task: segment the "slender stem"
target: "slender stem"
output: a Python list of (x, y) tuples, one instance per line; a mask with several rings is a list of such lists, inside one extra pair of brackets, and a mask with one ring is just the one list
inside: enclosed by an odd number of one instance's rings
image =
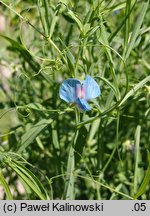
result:
[[(128, 198), (129, 199), (133, 200), (134, 198), (117, 190), (108, 186), (108, 185), (102, 183), (92, 179), (92, 183), (93, 181), (94, 183), (99, 185), (111, 191), (112, 192), (114, 192)], [(75, 176), (86, 180), (91, 181), (91, 178), (89, 177), (77, 174), (75, 174)]]
[[(75, 164), (74, 153), (74, 149), (72, 145), (71, 144), (68, 158), (67, 167), (67, 172), (68, 174), (66, 178), (65, 189), (65, 197), (64, 195), (65, 200), (72, 200), (76, 197), (73, 196), (75, 195), (74, 190), (74, 181), (75, 183), (74, 174), (74, 168)], [(75, 140), (76, 135), (75, 133), (74, 138)]]
[(96, 120), (100, 118), (104, 118), (105, 117), (114, 110), (116, 110), (120, 102), (118, 101), (117, 103), (102, 113), (97, 115), (93, 117), (92, 117), (86, 121), (80, 123), (75, 126), (78, 128), (79, 128)]
[(43, 0), (43, 2), (45, 9), (45, 19), (47, 27), (46, 30), (47, 34), (49, 34), (50, 28), (49, 15), (48, 9), (49, 5), (48, 7), (48, 1), (47, 0)]
[(21, 15), (8, 5), (2, 1), (0, 1), (0, 2), (12, 11), (20, 18), (25, 22), (27, 23), (33, 28), (47, 40), (55, 49), (61, 57), (66, 65), (68, 69), (68, 64), (66, 60), (61, 51), (51, 39), (49, 36), (47, 36), (43, 33), (37, 28), (26, 18), (25, 18)]
[[(68, 155), (67, 171), (68, 175), (66, 180), (65, 189), (65, 199), (70, 200), (76, 199), (75, 198), (75, 194), (74, 190), (75, 190), (74, 186), (75, 180), (74, 174), (75, 168), (75, 156), (74, 152), (75, 154), (74, 148), (78, 135), (78, 130), (76, 130), (74, 136), (72, 143), (71, 147), (70, 145), (69, 157)], [(76, 109), (75, 113), (76, 115), (76, 125), (79, 122), (80, 118), (80, 114), (78, 110)]]
[(78, 66), (79, 59), (81, 55), (81, 53), (83, 49), (83, 44), (82, 37), (80, 41), (79, 48), (77, 58), (75, 64), (74, 77), (76, 77), (76, 73)]
[(0, 3), (1, 3), (11, 10), (13, 12), (21, 19), (25, 22), (27, 23), (32, 27), (45, 38), (48, 38), (39, 30), (31, 23), (30, 22), (27, 18), (25, 18), (17, 12), (11, 7), (2, 1), (0, 1)]
[[(103, 119), (100, 119), (98, 130), (99, 131), (97, 137), (98, 135), (98, 142), (97, 157), (97, 170), (100, 170), (102, 165), (103, 165), (103, 152), (104, 154), (103, 147)], [(100, 184), (96, 184), (97, 198), (99, 200), (101, 200), (101, 186)], [(97, 179), (98, 182), (101, 182), (101, 173), (100, 173)]]
[(60, 50), (56, 45), (51, 39), (52, 38), (48, 37), (47, 40), (55, 49), (61, 57), (66, 65), (68, 69), (68, 64), (65, 58)]
[[(132, 1), (128, 0), (126, 1), (126, 5), (125, 16), (128, 17), (125, 23), (125, 27), (124, 42), (124, 47), (126, 47), (128, 43), (129, 36), (130, 30), (130, 12), (131, 2)], [(128, 15), (129, 13), (129, 17)]]
[(102, 173), (104, 173), (108, 167), (111, 161), (112, 160), (115, 153), (118, 148), (118, 138), (119, 124), (120, 118), (119, 114), (119, 110), (117, 113), (117, 117), (116, 132), (116, 141), (115, 146), (109, 158), (102, 171)]
[(47, 38), (47, 40), (52, 46), (53, 44), (53, 46), (61, 56), (62, 54), (62, 53), (53, 41), (49, 38)]
[(0, 3), (1, 3), (11, 10), (12, 11), (18, 16), (22, 19), (24, 20), (25, 18), (22, 16), (12, 8), (8, 5), (2, 1), (0, 1)]

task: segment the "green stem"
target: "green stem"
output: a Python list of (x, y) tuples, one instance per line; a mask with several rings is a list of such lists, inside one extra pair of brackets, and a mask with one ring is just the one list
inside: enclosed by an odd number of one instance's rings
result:
[(27, 23), (33, 28), (47, 40), (55, 49), (61, 57), (66, 65), (68, 69), (68, 64), (65, 58), (60, 50), (56, 45), (51, 39), (51, 38), (48, 37), (50, 36), (47, 36), (38, 29), (26, 18), (25, 18), (22, 16), (12, 8), (8, 5), (2, 1), (0, 1), (0, 2), (12, 11), (20, 18), (25, 22)]
[(75, 126), (78, 128), (78, 129), (83, 126), (92, 122), (100, 118), (104, 118), (110, 113), (114, 110), (117, 109), (118, 106), (120, 102), (118, 101), (117, 103), (102, 113), (97, 115), (94, 117), (92, 117), (86, 121), (80, 123)]
[[(71, 145), (68, 158), (67, 167), (67, 174), (68, 174), (66, 178), (65, 189), (65, 197), (64, 195), (65, 200), (73, 200), (75, 198), (74, 195), (74, 183), (75, 181), (74, 176), (73, 172), (74, 173), (75, 160), (74, 155), (74, 149), (72, 145)], [(76, 136), (76, 135), (75, 133), (74, 140)]]
[(99, 185), (111, 191), (111, 192), (115, 192), (116, 194), (120, 194), (120, 195), (129, 199), (133, 200), (134, 198), (127, 194), (124, 194), (124, 193), (117, 190), (107, 185), (102, 183), (95, 180), (94, 181), (92, 177), (92, 180), (90, 177), (77, 174), (75, 174), (76, 177), (90, 181), (93, 181), (91, 182)]
[(25, 22), (27, 23), (32, 27), (45, 38), (47, 37), (40, 31), (31, 23), (30, 22), (27, 18), (25, 18), (17, 12), (11, 7), (2, 1), (0, 1), (0, 3), (2, 3), (4, 5), (13, 12), (21, 19)]
[[(102, 173), (104, 173), (108, 167), (111, 161), (112, 160), (115, 153), (118, 148), (118, 138), (119, 124), (120, 119), (119, 110), (117, 113), (117, 118), (116, 133), (116, 141), (115, 146), (109, 158), (102, 171)], [(120, 156), (119, 157), (120, 159)]]
[[(78, 135), (78, 130), (76, 130), (74, 136), (72, 143), (71, 147), (70, 145), (69, 157), (68, 155), (67, 169), (67, 173), (68, 175), (66, 181), (65, 187), (65, 191), (64, 195), (65, 194), (64, 198), (67, 200), (71, 200), (75, 199), (75, 190), (74, 186), (75, 180), (74, 174), (75, 168), (75, 152), (74, 148)], [(76, 115), (76, 122), (77, 124), (80, 120), (80, 114), (78, 110), (76, 109), (75, 113)]]
[(51, 39), (51, 38), (48, 37), (47, 40), (55, 49), (61, 57), (68, 68), (68, 64), (62, 53), (58, 47), (56, 45)]

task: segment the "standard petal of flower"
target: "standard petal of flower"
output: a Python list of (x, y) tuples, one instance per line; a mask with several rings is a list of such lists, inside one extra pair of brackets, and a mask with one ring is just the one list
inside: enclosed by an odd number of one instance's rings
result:
[(68, 79), (63, 82), (59, 90), (59, 94), (60, 98), (69, 103), (70, 102), (75, 103), (76, 101), (78, 96), (77, 95), (77, 87), (78, 89), (80, 85), (81, 87), (81, 82), (79, 80), (71, 78), (72, 79)]
[(88, 75), (87, 74), (86, 79), (87, 80), (83, 81), (83, 87), (85, 90), (85, 97), (84, 99), (88, 101), (88, 100), (98, 97), (100, 94), (101, 93), (100, 88), (96, 81), (91, 77)]
[(92, 109), (90, 107), (86, 100), (78, 98), (77, 97), (76, 103), (78, 108), (83, 111), (88, 111)]

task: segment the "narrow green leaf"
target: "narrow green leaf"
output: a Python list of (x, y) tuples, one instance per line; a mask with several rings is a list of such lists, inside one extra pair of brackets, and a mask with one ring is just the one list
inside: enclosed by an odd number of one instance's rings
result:
[(124, 56), (124, 60), (126, 60), (129, 56), (134, 47), (136, 40), (140, 32), (140, 29), (144, 19), (147, 9), (149, 5), (149, 0), (147, 2), (143, 2), (141, 6), (140, 7), (140, 12), (138, 17), (135, 23), (134, 28), (132, 33), (131, 38), (128, 45), (126, 50), (125, 50), (126, 52), (122, 55)]
[(80, 20), (76, 14), (75, 14), (70, 10), (69, 9), (65, 15), (67, 16), (76, 23), (81, 33), (82, 31), (83, 33), (83, 26)]
[(137, 192), (139, 184), (141, 181), (140, 175), (141, 171), (141, 167), (140, 169), (139, 165), (141, 162), (140, 147), (140, 139), (141, 127), (142, 126), (138, 125), (135, 133), (135, 163), (134, 178), (134, 186), (133, 191), (134, 189), (134, 195)]
[(31, 55), (26, 49), (23, 45), (12, 39), (6, 36), (2, 35), (0, 35), (0, 37), (2, 37), (10, 43), (11, 43), (12, 47), (14, 50), (14, 51), (18, 50), (17, 51), (21, 53), (21, 54), (24, 58), (26, 62), (28, 62), (31, 67), (34, 71), (36, 73), (39, 71), (40, 67), (38, 63), (36, 62), (35, 61)]
[(149, 183), (150, 179), (150, 153), (149, 155), (148, 158), (149, 156), (149, 161), (148, 168), (147, 168), (145, 176), (141, 185), (137, 193), (135, 194), (134, 199), (138, 199), (138, 197), (139, 197), (143, 194), (145, 193), (146, 188)]
[(50, 22), (49, 9), (49, 1), (45, 0), (42, 0), (44, 7), (44, 12), (45, 12), (44, 16), (45, 14), (44, 19), (45, 17), (46, 30), (47, 36), (49, 34), (50, 28)]
[(23, 174), (18, 168), (11, 166), (11, 167), (22, 179), (22, 180), (26, 182), (26, 185), (27, 183), (29, 187), (37, 194), (40, 199), (45, 200), (45, 196), (42, 195), (42, 194), (34, 184), (33, 182), (32, 184), (32, 181), (28, 179), (28, 177)]
[(26, 105), (25, 106), (25, 107), (31, 109), (35, 110), (42, 111), (46, 110), (45, 107), (38, 103), (31, 103)]
[(121, 2), (109, 8), (104, 9), (107, 11), (117, 11), (122, 9), (125, 8), (126, 4), (125, 0), (124, 2)]
[(118, 97), (117, 91), (114, 85), (105, 78), (103, 77), (96, 77), (98, 78), (105, 82), (112, 90), (114, 94), (116, 96), (116, 100)]
[(141, 81), (130, 90), (126, 95), (121, 102), (120, 101), (119, 107), (126, 102), (126, 100), (130, 97), (135, 94), (136, 91), (143, 87), (146, 83), (150, 81), (150, 76), (147, 77)]
[(85, 37), (89, 37), (95, 33), (100, 27), (101, 26), (96, 26), (91, 28), (89, 28), (91, 29), (87, 31), (85, 35)]
[(74, 186), (75, 180), (74, 174), (75, 166), (75, 148), (74, 150), (75, 144), (76, 142), (78, 137), (79, 131), (77, 130), (74, 135), (72, 142), (72, 145), (70, 147), (68, 159), (67, 164), (67, 175), (64, 191), (64, 199), (69, 200), (73, 200), (75, 196)]
[(50, 32), (50, 39), (53, 35), (53, 31), (54, 33), (55, 26), (58, 20), (58, 16), (54, 16), (51, 23)]
[[(32, 56), (30, 52), (22, 45), (24, 44), (21, 44), (18, 42), (6, 36), (2, 35), (0, 35), (0, 37), (2, 37), (6, 40), (12, 45), (12, 49), (11, 51), (17, 52), (15, 51), (19, 52), (24, 59), (30, 66), (34, 72), (34, 75), (38, 73), (40, 69), (40, 66), (38, 62), (36, 61), (35, 60)], [(45, 80), (48, 80), (46, 81), (50, 82), (49, 76), (45, 73), (42, 70), (40, 74)]]
[(67, 50), (65, 54), (66, 54), (68, 62), (68, 65), (70, 69), (70, 71), (74, 71), (75, 69), (75, 59), (72, 53), (68, 50)]
[(67, 61), (69, 69), (70, 69), (70, 71), (72, 74), (72, 76), (75, 69), (75, 57), (74, 56), (69, 49), (61, 39), (60, 40), (64, 48), (64, 52), (63, 50), (65, 56), (66, 56)]
[(75, 195), (74, 192), (74, 180), (75, 182), (73, 171), (74, 173), (75, 166), (74, 153), (74, 149), (72, 145), (70, 148), (68, 160), (67, 165), (67, 175), (68, 175), (66, 180), (65, 187), (64, 198), (67, 200), (73, 200)]
[(79, 163), (79, 161), (80, 161), (84, 146), (85, 146), (88, 132), (87, 133), (87, 129), (84, 127), (83, 127), (79, 129), (79, 133), (77, 139), (75, 143), (74, 150), (75, 148), (75, 164)]
[(127, 19), (128, 19), (136, 4), (137, 0), (135, 0), (130, 10), (126, 16), (124, 18), (119, 26), (115, 31), (116, 32), (114, 32), (110, 35), (108, 40), (109, 40), (110, 43), (113, 39), (125, 24)]
[[(113, 200), (117, 199), (118, 195), (116, 192), (113, 192), (110, 198), (110, 200)], [(123, 187), (123, 183), (121, 183), (114, 189), (117, 191), (121, 191), (122, 187)]]
[(0, 182), (2, 185), (5, 191), (7, 197), (8, 198), (6, 199), (13, 200), (13, 197), (10, 190), (9, 186), (6, 181), (2, 173), (2, 171), (0, 171)]
[(32, 182), (33, 180), (33, 182), (42, 193), (46, 198), (47, 194), (47, 193), (45, 189), (39, 179), (28, 169), (20, 163), (14, 160), (12, 162), (11, 160), (11, 164), (13, 162), (14, 165), (17, 165), (15, 166), (23, 172), (21, 173), (24, 173)]
[(100, 31), (100, 35), (98, 37), (99, 42), (103, 45), (104, 45), (104, 49), (107, 57), (109, 61), (111, 66), (110, 68), (110, 72), (111, 72), (114, 83), (114, 85), (116, 86), (116, 90), (118, 101), (120, 97), (120, 93), (118, 87), (118, 83), (114, 68), (115, 68), (114, 65), (113, 57), (112, 56), (111, 49), (109, 47), (108, 37), (108, 33), (105, 28), (105, 27), (102, 22), (103, 22), (102, 18), (101, 16)]
[(32, 143), (37, 136), (41, 133), (43, 129), (47, 127), (47, 126), (53, 122), (53, 119), (42, 119), (41, 121), (34, 125), (22, 136), (22, 141), (21, 139), (20, 147), (17, 152), (19, 153), (23, 151), (28, 145)]
[(51, 126), (52, 128), (52, 139), (54, 147), (56, 151), (60, 149), (60, 145), (58, 137), (58, 133), (57, 129), (56, 124), (53, 123)]

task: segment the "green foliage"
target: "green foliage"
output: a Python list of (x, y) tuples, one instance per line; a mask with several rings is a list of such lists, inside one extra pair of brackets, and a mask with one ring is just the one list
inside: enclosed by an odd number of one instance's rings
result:
[[(114, 1), (99, 0), (79, 1), (70, 0), (58, 1), (51, 0), (25, 1), (5, 1), (1, 2), (1, 13), (6, 19), (5, 27), (0, 34), (0, 153), (0, 162), (1, 166), (0, 177), (0, 183), (5, 195), (0, 194), (0, 199), (139, 199), (150, 199), (149, 189), (150, 165), (149, 161), (150, 141), (150, 67), (149, 60), (150, 56), (149, 49), (150, 14), (149, 1), (126, 0)], [(100, 97), (90, 102), (92, 110), (81, 114), (74, 105), (66, 103), (59, 98), (59, 88), (63, 80), (72, 77), (82, 80), (88, 74), (93, 77), (99, 85), (102, 93)], [(22, 191), (19, 189), (23, 186)]]

